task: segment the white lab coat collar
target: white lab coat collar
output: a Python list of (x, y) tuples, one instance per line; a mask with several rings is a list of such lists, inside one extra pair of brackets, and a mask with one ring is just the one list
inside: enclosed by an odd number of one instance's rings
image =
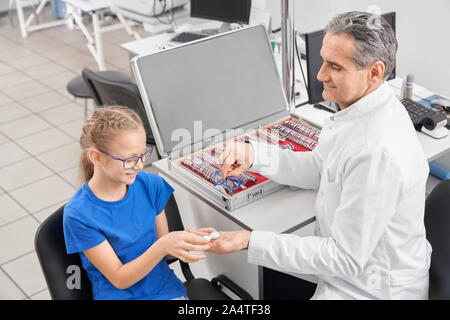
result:
[(375, 112), (386, 105), (385, 101), (388, 101), (393, 93), (389, 85), (385, 82), (375, 90), (364, 96), (354, 103), (348, 107), (338, 112), (329, 118), (328, 124), (331, 125), (346, 121), (353, 120), (370, 115), (371, 113)]

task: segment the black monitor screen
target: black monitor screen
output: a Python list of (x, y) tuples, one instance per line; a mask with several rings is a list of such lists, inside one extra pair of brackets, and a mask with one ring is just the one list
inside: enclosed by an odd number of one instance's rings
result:
[[(307, 101), (311, 104), (314, 104), (323, 101), (322, 93), (323, 91), (323, 83), (317, 80), (317, 75), (323, 63), (320, 52), (324, 35), (324, 30), (321, 30), (305, 34), (306, 51), (307, 59), (307, 76), (308, 86), (307, 88), (309, 100)], [(381, 15), (388, 21), (395, 33), (396, 29), (396, 16), (395, 12), (392, 12)], [(394, 67), (393, 71), (387, 80), (394, 79), (396, 74), (396, 68)]]
[(248, 24), (250, 15), (251, 7), (251, 0), (191, 0), (191, 17), (201, 18), (213, 20), (217, 20), (230, 23), (241, 23)]
[(322, 95), (324, 87), (322, 82), (317, 80), (317, 75), (323, 64), (323, 60), (320, 55), (320, 52), (324, 35), (324, 30), (320, 30), (315, 32), (305, 34), (306, 51), (307, 59), (307, 80), (308, 84), (307, 88), (309, 100), (309, 104), (314, 104), (323, 101)]

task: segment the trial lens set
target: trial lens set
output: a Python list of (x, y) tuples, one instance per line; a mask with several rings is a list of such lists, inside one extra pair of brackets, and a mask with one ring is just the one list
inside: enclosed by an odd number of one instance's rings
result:
[(252, 174), (248, 172), (245, 172), (238, 177), (231, 176), (224, 179), (222, 179), (222, 174), (220, 168), (219, 160), (215, 153), (220, 149), (215, 149), (206, 151), (193, 158), (187, 158), (180, 162), (191, 170), (204, 178), (215, 186), (222, 186), (228, 194), (233, 195), (236, 190), (240, 189), (246, 189), (246, 184), (250, 182), (254, 183), (257, 178)]
[[(317, 145), (319, 137), (319, 130), (312, 128), (293, 119), (289, 119), (281, 123), (257, 132), (256, 135), (251, 135), (250, 138), (256, 140), (262, 140), (268, 143), (277, 144), (283, 149), (289, 149), (293, 151), (302, 151), (313, 150)], [(297, 148), (295, 145), (303, 147), (304, 149)]]
[[(231, 195), (267, 180), (267, 178), (252, 172), (245, 172), (238, 177), (230, 176), (224, 179), (222, 176), (219, 157), (223, 150), (220, 146), (209, 150), (204, 151), (192, 157), (186, 158), (180, 161), (181, 164), (216, 187), (221, 188), (227, 193)], [(261, 129), (247, 136), (237, 139), (240, 141), (247, 139), (258, 141), (262, 141), (270, 144), (277, 145), (282, 149), (287, 149), (293, 151), (309, 151), (314, 149), (318, 142), (320, 131), (296, 120), (292, 118), (286, 120), (267, 128)]]

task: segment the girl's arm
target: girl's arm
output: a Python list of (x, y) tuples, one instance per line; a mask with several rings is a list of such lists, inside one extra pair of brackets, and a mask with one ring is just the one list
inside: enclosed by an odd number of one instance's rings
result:
[(156, 235), (157, 239), (159, 239), (169, 233), (168, 224), (166, 216), (164, 209), (160, 214), (157, 215), (155, 219), (155, 223)]
[(195, 234), (184, 231), (176, 232), (168, 232), (167, 222), (164, 211), (156, 217), (155, 224), (156, 232), (158, 240), (140, 256), (134, 260), (126, 264), (122, 264), (111, 246), (107, 240), (92, 248), (83, 252), (93, 265), (118, 289), (127, 289), (142, 279), (168, 254), (172, 255), (187, 263), (197, 261), (205, 258), (205, 255), (198, 255), (192, 254), (188, 251), (205, 251), (209, 249), (208, 241), (200, 236)]

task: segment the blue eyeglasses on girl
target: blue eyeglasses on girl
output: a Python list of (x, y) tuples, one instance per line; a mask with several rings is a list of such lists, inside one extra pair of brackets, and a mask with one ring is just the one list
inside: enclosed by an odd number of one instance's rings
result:
[[(104, 151), (98, 148), (94, 148), (97, 150), (109, 156), (114, 160), (117, 160), (122, 161), (124, 170), (130, 170), (134, 168), (137, 164), (140, 159), (144, 165), (145, 164), (149, 161), (149, 160), (153, 150), (153, 146), (148, 144), (146, 144), (146, 149), (144, 153), (140, 156), (134, 156), (124, 159), (119, 158)], [(90, 148), (85, 148), (86, 151)]]

